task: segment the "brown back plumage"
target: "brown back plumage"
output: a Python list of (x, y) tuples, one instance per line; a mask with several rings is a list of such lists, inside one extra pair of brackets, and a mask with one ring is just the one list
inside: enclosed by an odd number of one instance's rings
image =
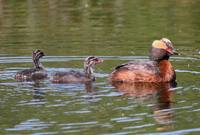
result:
[(17, 73), (16, 72), (15, 78), (16, 80), (21, 81), (27, 81), (38, 80), (47, 78), (47, 74), (39, 60), (40, 58), (44, 56), (44, 53), (42, 51), (38, 50), (34, 50), (32, 53), (32, 56), (34, 68), (28, 69), (23, 70)]
[(94, 56), (89, 56), (91, 57), (87, 57), (84, 62), (84, 72), (81, 72), (72, 70), (68, 72), (57, 72), (53, 75), (53, 79), (52, 82), (57, 83), (83, 83), (91, 81), (94, 81), (95, 79), (95, 77), (93, 75), (94, 67), (95, 65), (103, 62), (104, 61), (99, 58)]

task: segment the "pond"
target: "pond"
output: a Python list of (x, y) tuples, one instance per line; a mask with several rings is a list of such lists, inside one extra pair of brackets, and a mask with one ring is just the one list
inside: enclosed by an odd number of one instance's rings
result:
[[(144, 134), (161, 134), (165, 135), (174, 134), (196, 134), (200, 133), (200, 48), (200, 18), (199, 1), (179, 0), (158, 1), (138, 0), (131, 0), (129, 1), (119, 0), (22, 0), (18, 1), (12, 0), (0, 0), (0, 134), (31, 134), (38, 135), (49, 134), (81, 134), (86, 135), (90, 134), (109, 135)], [(169, 84), (160, 84), (155, 86), (150, 84), (124, 85), (117, 84), (113, 86), (107, 82), (107, 77), (117, 65), (133, 60), (148, 60), (149, 49), (153, 41), (163, 37), (167, 37), (173, 42), (176, 49), (180, 52), (180, 56), (172, 56), (170, 60), (174, 67), (177, 75), (177, 86), (172, 88)], [(83, 70), (83, 60), (88, 56), (98, 56), (105, 61), (96, 67), (95, 73), (96, 81), (90, 85), (78, 84), (54, 84), (48, 79), (38, 82), (19, 82), (14, 79), (16, 72), (32, 67), (31, 52), (36, 49), (41, 49), (46, 54), (41, 60), (49, 75), (55, 71), (76, 70)]]

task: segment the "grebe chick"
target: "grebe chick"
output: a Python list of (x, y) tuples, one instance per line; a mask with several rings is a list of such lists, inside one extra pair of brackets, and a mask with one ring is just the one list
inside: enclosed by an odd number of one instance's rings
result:
[(24, 81), (39, 80), (47, 78), (47, 74), (45, 70), (44, 69), (43, 65), (40, 63), (39, 59), (44, 56), (44, 53), (43, 52), (39, 50), (36, 50), (32, 52), (32, 56), (34, 68), (28, 69), (23, 70), (17, 73), (16, 72), (15, 79), (19, 81)]
[(175, 81), (176, 77), (176, 75), (172, 65), (171, 64), (168, 60), (171, 55), (175, 54), (175, 53), (172, 42), (168, 39), (167, 38), (163, 38), (160, 40), (156, 40), (152, 43), (152, 47), (150, 53), (150, 61), (133, 61), (117, 66), (113, 72), (109, 75), (109, 81), (112, 82), (170, 82)]
[(91, 56), (89, 57), (87, 57), (84, 62), (84, 71), (82, 72), (80, 72), (72, 70), (68, 72), (57, 72), (53, 75), (53, 79), (52, 82), (55, 83), (84, 83), (88, 82), (95, 81), (95, 77), (93, 75), (94, 67), (95, 65), (103, 62), (103, 60), (97, 57)]

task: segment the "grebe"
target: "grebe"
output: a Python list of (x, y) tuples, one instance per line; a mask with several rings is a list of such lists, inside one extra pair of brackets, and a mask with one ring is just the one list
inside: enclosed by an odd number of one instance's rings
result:
[(117, 66), (113, 72), (109, 75), (109, 81), (112, 82), (170, 82), (175, 81), (176, 77), (176, 75), (172, 65), (171, 64), (168, 60), (171, 55), (176, 54), (172, 43), (169, 39), (165, 38), (160, 39), (162, 40), (156, 40), (152, 43), (152, 47), (150, 53), (150, 55), (151, 61), (133, 61)]
[(88, 82), (95, 81), (95, 77), (93, 75), (94, 67), (95, 65), (103, 62), (103, 60), (99, 58), (92, 56), (88, 57), (87, 57), (84, 62), (84, 72), (80, 72), (72, 70), (68, 72), (57, 72), (53, 75), (53, 79), (52, 82), (55, 83), (84, 83)]
[(43, 65), (40, 63), (39, 59), (44, 56), (44, 53), (43, 52), (39, 50), (36, 50), (32, 52), (32, 56), (34, 68), (28, 69), (23, 70), (17, 73), (16, 72), (15, 79), (19, 81), (24, 81), (39, 80), (47, 78), (47, 74), (45, 70), (44, 69)]

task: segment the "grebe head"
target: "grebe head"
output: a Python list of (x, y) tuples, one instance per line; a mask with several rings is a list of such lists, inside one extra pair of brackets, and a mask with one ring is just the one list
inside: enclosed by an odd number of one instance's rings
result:
[(150, 56), (152, 60), (158, 61), (163, 60), (168, 60), (171, 55), (176, 54), (178, 54), (175, 51), (175, 50), (172, 43), (169, 39), (165, 38), (163, 38), (159, 40), (155, 40), (152, 44), (152, 47), (150, 52)]
[(32, 54), (33, 63), (36, 69), (37, 68), (43, 68), (43, 67), (39, 60), (41, 57), (45, 56), (43, 52), (39, 50), (38, 51), (37, 49), (33, 51)]
[(93, 56), (90, 56), (86, 58), (84, 62), (84, 72), (87, 74), (85, 75), (91, 76), (89, 75), (93, 74), (94, 67), (95, 65), (103, 62), (103, 60), (97, 57)]

